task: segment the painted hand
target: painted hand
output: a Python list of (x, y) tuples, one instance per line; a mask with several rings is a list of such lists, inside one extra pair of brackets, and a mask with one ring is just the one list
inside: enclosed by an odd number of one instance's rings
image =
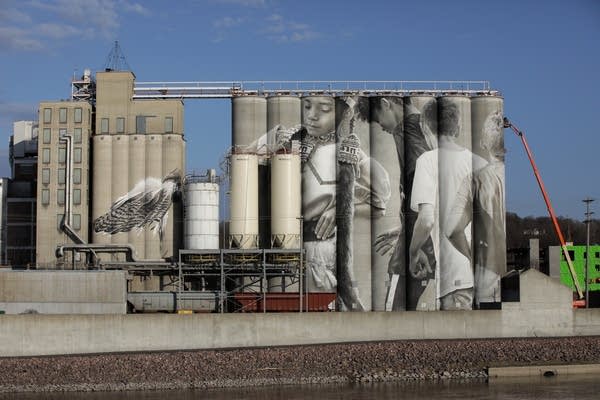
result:
[(420, 248), (415, 256), (411, 255), (410, 259), (409, 270), (412, 277), (416, 279), (423, 279), (427, 277), (427, 275), (433, 272), (430, 265), (427, 255)]
[(399, 238), (401, 230), (401, 227), (395, 227), (377, 236), (375, 240), (374, 245), (376, 252), (383, 256), (394, 249)]
[(318, 239), (321, 240), (327, 239), (333, 235), (335, 228), (335, 208), (331, 208), (333, 209), (326, 210), (320, 217), (315, 228), (315, 234)]

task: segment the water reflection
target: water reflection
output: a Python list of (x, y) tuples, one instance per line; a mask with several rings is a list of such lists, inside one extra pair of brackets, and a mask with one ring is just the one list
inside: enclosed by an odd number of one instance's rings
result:
[(479, 381), (464, 382), (459, 381), (396, 383), (364, 384), (356, 385), (324, 385), (269, 387), (256, 388), (132, 392), (47, 393), (15, 394), (0, 394), (0, 399), (31, 400), (161, 400), (196, 400), (200, 399), (213, 400), (263, 400), (284, 399), (289, 400), (312, 399), (343, 400), (353, 399), (362, 400), (370, 400), (413, 399), (417, 400), (434, 399), (460, 399), (473, 398), (485, 400), (505, 399), (512, 400), (547, 399), (569, 399), (586, 400), (597, 399), (600, 392), (600, 377), (596, 375), (583, 375), (574, 377), (564, 377), (513, 379), (496, 379), (489, 382)]

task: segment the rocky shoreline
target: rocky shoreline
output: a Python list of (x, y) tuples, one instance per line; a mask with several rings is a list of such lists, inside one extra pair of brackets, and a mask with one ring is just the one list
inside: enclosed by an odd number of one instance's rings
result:
[(600, 363), (600, 336), (587, 337), (400, 341), (240, 349), (62, 356), (0, 358), (0, 392), (99, 391), (189, 389), (301, 384), (358, 383), (404, 381), (486, 379), (488, 367), (499, 366)]

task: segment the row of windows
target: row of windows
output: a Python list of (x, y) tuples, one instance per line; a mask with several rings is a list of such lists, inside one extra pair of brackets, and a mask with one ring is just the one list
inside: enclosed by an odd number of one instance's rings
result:
[[(81, 184), (81, 168), (73, 168), (73, 174), (72, 178), (73, 180), (73, 184)], [(42, 184), (50, 184), (50, 168), (42, 168)], [(65, 184), (66, 178), (65, 180), (66, 174), (65, 176), (66, 171), (63, 167), (58, 170), (58, 184)]]
[[(76, 147), (73, 151), (73, 163), (82, 163), (82, 148)], [(42, 163), (49, 164), (51, 161), (50, 152), (52, 151), (48, 148), (42, 148)], [(62, 148), (58, 148), (58, 163), (66, 163), (66, 148)]]
[[(50, 144), (52, 139), (51, 133), (51, 129), (49, 128), (44, 128), (43, 130), (42, 141), (43, 144)], [(73, 133), (73, 139), (74, 143), (82, 143), (82, 129), (80, 128), (74, 128)], [(67, 130), (63, 128), (62, 128), (60, 129), (59, 130), (59, 138), (62, 137), (67, 134)]]
[[(148, 133), (146, 127), (146, 120), (150, 116), (136, 116), (136, 133), (140, 134), (144, 134)], [(100, 118), (100, 134), (108, 134), (110, 131), (110, 127), (109, 118)], [(173, 121), (173, 117), (165, 117), (164, 122), (164, 133), (173, 133), (174, 125)], [(118, 134), (125, 133), (125, 118), (121, 117), (116, 117), (116, 133)]]
[[(81, 215), (79, 214), (72, 214), (72, 216), (71, 227), (75, 230), (80, 230), (81, 228)], [(61, 228), (61, 224), (64, 217), (64, 214), (57, 214), (57, 229), (62, 232)]]
[[(82, 123), (82, 114), (83, 116), (82, 108), (78, 107), (73, 109), (73, 119), (74, 123)], [(43, 123), (52, 123), (52, 108), (43, 108)], [(59, 123), (67, 123), (68, 115), (68, 108), (59, 108)]]
[[(41, 205), (50, 205), (50, 189), (42, 189), (41, 194)], [(72, 200), (74, 205), (81, 205), (81, 189), (73, 189), (73, 196)], [(64, 205), (65, 201), (65, 189), (57, 189), (57, 205)]]

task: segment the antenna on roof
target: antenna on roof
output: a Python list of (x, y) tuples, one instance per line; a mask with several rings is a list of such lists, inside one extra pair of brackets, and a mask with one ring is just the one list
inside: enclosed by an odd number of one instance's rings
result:
[(105, 72), (116, 71), (131, 71), (131, 69), (127, 62), (124, 54), (122, 50), (119, 45), (119, 41), (115, 41), (114, 45), (109, 54), (106, 61), (105, 66)]

